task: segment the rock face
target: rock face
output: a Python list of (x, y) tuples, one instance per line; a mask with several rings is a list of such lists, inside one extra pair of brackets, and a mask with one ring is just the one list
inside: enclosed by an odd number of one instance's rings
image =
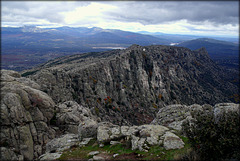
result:
[(51, 98), (45, 93), (39, 90), (40, 86), (33, 81), (27, 78), (22, 78), (19, 73), (12, 71), (1, 70), (1, 116), (0, 120), (1, 128), (0, 134), (1, 156), (1, 160), (24, 160), (32, 160), (42, 154), (45, 150), (44, 145), (49, 141), (55, 137), (55, 131), (48, 125), (54, 113), (54, 108), (55, 104)]
[(239, 114), (239, 104), (229, 103), (219, 103), (213, 106), (212, 106), (208, 104), (201, 105), (195, 104), (189, 106), (185, 105), (178, 104), (166, 106), (160, 109), (156, 116), (156, 117), (151, 123), (151, 124), (158, 125), (163, 125), (177, 130), (180, 131), (182, 130), (182, 123), (186, 120), (190, 120), (194, 117), (191, 116), (199, 111), (204, 111), (205, 113), (212, 112), (214, 113), (215, 121), (217, 122), (219, 117), (229, 112), (230, 111), (235, 112)]
[(190, 105), (195, 103), (202, 104), (208, 103), (213, 104), (220, 102), (231, 102), (230, 97), (238, 92), (238, 88), (223, 77), (222, 71), (209, 57), (205, 49), (201, 49), (194, 51), (182, 47), (162, 46), (158, 45), (141, 47), (143, 46), (134, 45), (124, 50), (115, 50), (99, 53), (91, 53), (69, 56), (56, 59), (45, 64), (40, 67), (22, 73), (30, 77), (41, 85), (41, 89), (50, 95), (55, 102), (63, 102), (73, 100), (85, 107), (94, 108), (94, 113), (104, 121), (108, 121), (120, 125), (138, 125), (148, 123), (152, 121), (159, 108), (172, 104), (183, 104)]

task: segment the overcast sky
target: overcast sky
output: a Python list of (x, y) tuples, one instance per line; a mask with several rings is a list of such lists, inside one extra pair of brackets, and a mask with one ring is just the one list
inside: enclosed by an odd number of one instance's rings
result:
[(174, 1), (151, 1), (153, 2), (141, 1), (137, 2), (131, 1), (105, 1), (101, 2), (87, 1), (72, 1), (68, 2), (64, 1), (43, 1), (33, 2), (29, 1), (7, 2), (6, 1), (2, 3), (2, 12), (1, 14), (2, 26), (12, 26), (35, 25), (49, 27), (67, 26), (78, 27), (100, 27), (106, 29), (119, 29), (127, 31), (140, 31), (159, 32), (177, 34), (213, 35), (233, 36), (237, 37), (239, 32), (239, 1), (182, 1), (178, 2)]

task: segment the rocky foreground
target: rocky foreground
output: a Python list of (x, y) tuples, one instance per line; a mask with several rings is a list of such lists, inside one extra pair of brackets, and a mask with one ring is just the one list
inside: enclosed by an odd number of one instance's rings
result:
[(203, 105), (194, 104), (189, 106), (177, 104), (162, 107), (153, 121), (149, 124), (145, 124), (137, 126), (128, 126), (118, 125), (111, 122), (104, 122), (90, 109), (81, 105), (73, 101), (67, 101), (56, 104), (50, 96), (41, 90), (40, 85), (28, 78), (23, 77), (18, 73), (13, 71), (1, 70), (1, 134), (0, 142), (1, 150), (1, 160), (31, 160), (38, 159), (42, 160), (55, 159), (60, 157), (64, 150), (68, 149), (75, 146), (86, 146), (91, 140), (95, 140), (100, 147), (110, 144), (114, 144), (125, 143), (129, 144), (132, 150), (148, 151), (150, 147), (155, 145), (160, 146), (167, 150), (183, 148), (185, 145), (180, 136), (182, 127), (183, 120), (189, 120), (193, 119), (191, 113), (198, 111), (207, 111), (211, 108), (214, 112), (215, 119), (228, 112), (233, 111), (239, 113), (239, 105), (232, 103), (222, 103), (212, 106), (207, 104)]

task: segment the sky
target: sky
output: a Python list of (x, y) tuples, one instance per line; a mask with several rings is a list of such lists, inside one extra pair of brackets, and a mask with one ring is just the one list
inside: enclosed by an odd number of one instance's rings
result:
[(239, 1), (34, 1), (2, 1), (1, 12), (1, 23), (2, 27), (20, 27), (24, 25), (35, 25), (41, 27), (58, 27), (62, 26), (79, 27), (99, 27), (105, 29), (118, 29), (126, 31), (139, 32), (137, 31), (159, 32), (171, 34), (209, 35), (214, 36), (237, 37), (239, 36)]

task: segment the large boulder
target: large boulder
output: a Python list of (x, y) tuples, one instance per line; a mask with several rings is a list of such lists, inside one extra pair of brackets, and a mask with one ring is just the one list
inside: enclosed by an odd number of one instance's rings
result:
[(46, 144), (46, 151), (47, 153), (62, 152), (67, 149), (72, 148), (70, 147), (75, 146), (76, 146), (78, 142), (79, 144), (78, 136), (75, 134), (64, 134), (66, 135), (62, 135), (60, 138), (56, 138), (50, 141)]
[(180, 149), (184, 147), (184, 142), (176, 135), (170, 132), (166, 132), (164, 135), (164, 138), (163, 145), (166, 150), (175, 149)]
[(78, 132), (78, 127), (80, 123), (88, 122), (90, 120), (96, 120), (96, 118), (94, 117), (89, 109), (80, 105), (76, 102), (72, 101), (68, 101), (58, 105), (56, 111), (56, 123), (58, 127), (68, 133), (72, 133), (77, 134)]
[(16, 158), (19, 160), (23, 159), (26, 160), (32, 160), (42, 154), (45, 149), (45, 145), (47, 142), (55, 137), (55, 131), (49, 125), (50, 121), (54, 114), (54, 108), (55, 104), (51, 98), (45, 93), (39, 90), (40, 86), (33, 81), (27, 78), (22, 78), (18, 72), (5, 70), (1, 70), (1, 115), (0, 120), (1, 128), (0, 135), (1, 149), (5, 149), (1, 153), (1, 160), (12, 160)]
[(221, 117), (226, 114), (230, 112), (235, 112), (239, 114), (239, 109), (240, 111), (239, 104), (231, 103), (220, 103), (215, 105), (213, 110), (214, 114), (215, 121), (218, 122)]
[(213, 106), (212, 106), (208, 104), (200, 105), (196, 104), (190, 105), (191, 106), (177, 104), (171, 105), (166, 106), (160, 109), (155, 118), (151, 123), (151, 124), (156, 125), (163, 125), (176, 130), (181, 131), (183, 122), (188, 120), (192, 120), (194, 114), (201, 114), (202, 112), (206, 114), (210, 114), (212, 112), (214, 113), (214, 117), (216, 121), (217, 122), (221, 116), (222, 116), (229, 112), (234, 112), (239, 113), (239, 104), (231, 103), (220, 103)]

